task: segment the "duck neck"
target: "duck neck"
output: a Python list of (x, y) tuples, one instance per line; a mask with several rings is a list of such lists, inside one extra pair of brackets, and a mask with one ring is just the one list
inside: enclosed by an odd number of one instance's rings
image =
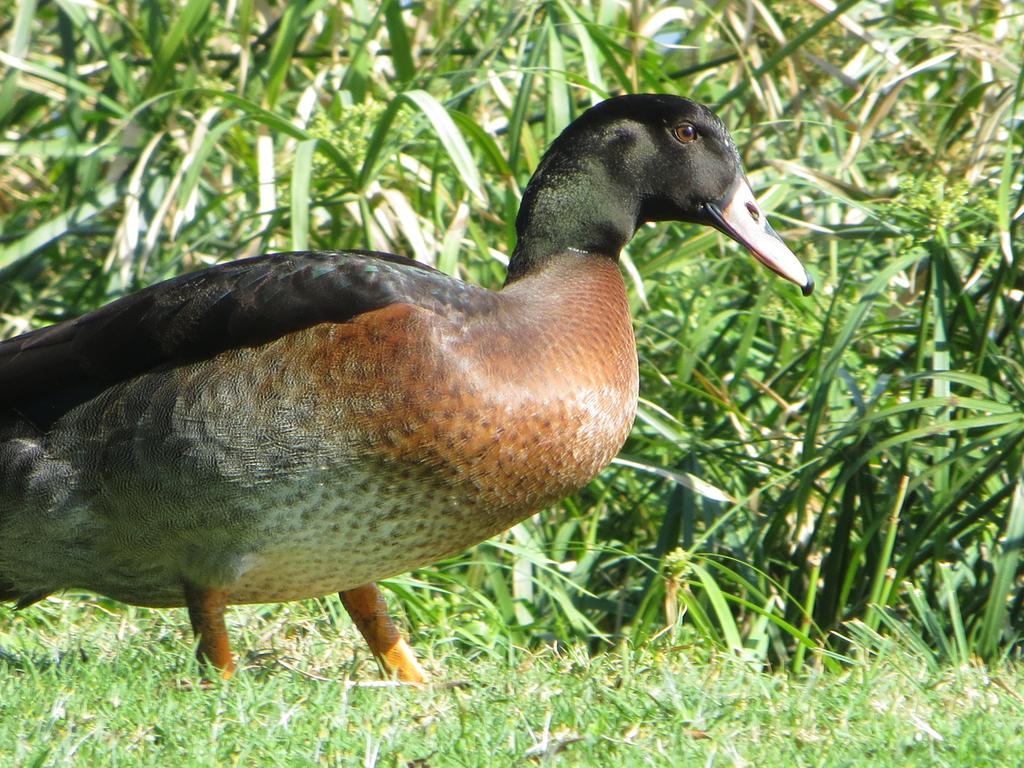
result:
[(567, 253), (599, 254), (615, 261), (639, 225), (639, 202), (635, 200), (635, 193), (626, 192), (610, 175), (607, 168), (596, 162), (585, 168), (579, 158), (545, 158), (525, 191), (516, 222), (517, 242), (509, 263), (506, 286), (541, 269), (552, 259)]

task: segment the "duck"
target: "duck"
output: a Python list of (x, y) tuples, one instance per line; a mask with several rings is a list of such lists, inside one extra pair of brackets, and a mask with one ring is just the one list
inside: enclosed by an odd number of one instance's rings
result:
[(523, 194), (505, 283), (497, 291), (467, 283), (404, 256), (372, 251), (274, 253), (216, 265), (151, 285), (81, 316), (0, 342), (0, 599), (22, 608), (66, 589), (85, 590), (136, 606), (186, 607), (202, 667), (227, 679), (236, 669), (224, 617), (229, 605), (291, 601), (336, 594), (386, 673), (408, 683), (424, 684), (429, 677), (391, 618), (377, 582), (458, 553), (511, 527), (586, 485), (613, 459), (630, 433), (638, 402), (638, 362), (627, 292), (618, 262), (625, 244), (647, 222), (678, 221), (710, 226), (740, 244), (762, 265), (810, 295), (814, 280), (768, 222), (745, 175), (736, 146), (722, 120), (706, 105), (672, 94), (632, 94), (609, 98), (582, 112), (548, 147)]

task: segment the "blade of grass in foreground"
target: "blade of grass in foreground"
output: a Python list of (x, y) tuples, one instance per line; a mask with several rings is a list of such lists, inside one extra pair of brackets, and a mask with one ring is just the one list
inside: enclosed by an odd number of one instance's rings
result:
[(1006, 519), (1005, 529), (999, 539), (993, 557), (993, 572), (981, 624), (979, 650), (983, 658), (993, 661), (999, 653), (1002, 636), (1005, 630), (1008, 605), (1015, 592), (1013, 584), (1021, 557), (1021, 550), (1024, 545), (1024, 468), (1019, 474)]

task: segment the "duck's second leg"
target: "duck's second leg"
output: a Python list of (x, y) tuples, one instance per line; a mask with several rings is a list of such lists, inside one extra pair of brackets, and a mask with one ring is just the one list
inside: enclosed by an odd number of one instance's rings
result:
[(192, 628), (198, 639), (197, 657), (201, 663), (206, 662), (212, 664), (219, 672), (222, 678), (229, 679), (236, 670), (224, 619), (224, 615), (228, 591), (197, 587), (186, 583), (185, 588), (185, 597)]
[(370, 583), (359, 587), (339, 593), (342, 603), (376, 657), (388, 671), (396, 673), (400, 681), (414, 683), (425, 683), (427, 678), (426, 672), (418, 662), (412, 649), (403, 638), (389, 615), (385, 599), (376, 584)]

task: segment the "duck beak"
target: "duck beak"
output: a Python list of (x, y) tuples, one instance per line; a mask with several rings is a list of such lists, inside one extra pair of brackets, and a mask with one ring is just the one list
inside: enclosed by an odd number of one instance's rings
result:
[(706, 203), (704, 207), (714, 227), (747, 248), (755, 258), (775, 273), (799, 286), (804, 296), (810, 295), (814, 288), (813, 280), (799, 260), (785, 244), (769, 223), (766, 216), (757, 202), (748, 182), (742, 176), (730, 193), (720, 203)]

